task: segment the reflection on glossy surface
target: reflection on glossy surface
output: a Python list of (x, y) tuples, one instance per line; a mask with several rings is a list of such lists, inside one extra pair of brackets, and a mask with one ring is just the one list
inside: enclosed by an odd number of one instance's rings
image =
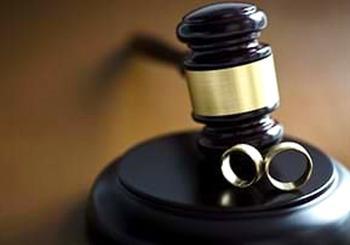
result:
[(221, 195), (220, 200), (219, 202), (221, 206), (225, 207), (230, 206), (232, 206), (234, 201), (232, 196), (230, 192), (231, 191), (224, 191)]

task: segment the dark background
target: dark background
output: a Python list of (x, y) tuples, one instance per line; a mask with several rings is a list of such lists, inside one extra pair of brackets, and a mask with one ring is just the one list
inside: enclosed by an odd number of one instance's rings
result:
[[(160, 37), (179, 48), (186, 48), (176, 41), (175, 28), (181, 17), (189, 10), (208, 1), (130, 1), (15, 1), (1, 3), (0, 74), (0, 194), (0, 244), (85, 244), (83, 232), (83, 210), (88, 192), (96, 175), (108, 162), (139, 141), (166, 132), (197, 127), (191, 120), (189, 102), (185, 82), (175, 69), (143, 57), (135, 57), (117, 74), (113, 74), (113, 55), (133, 33), (144, 32)], [(350, 48), (350, 1), (277, 1), (255, 1), (268, 13), (270, 25), (261, 38), (273, 46), (281, 94), (281, 108), (274, 114), (284, 125), (287, 132), (315, 144), (350, 167), (350, 95)]]

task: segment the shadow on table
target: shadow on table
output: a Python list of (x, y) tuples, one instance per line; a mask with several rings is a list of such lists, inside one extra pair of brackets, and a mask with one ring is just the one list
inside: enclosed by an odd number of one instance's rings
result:
[(86, 232), (86, 210), (87, 198), (83, 196), (80, 200), (74, 203), (69, 210), (67, 210), (65, 217), (62, 219), (63, 221), (59, 228), (58, 226), (57, 239), (57, 243), (54, 244), (61, 245), (67, 245), (71, 244), (78, 245), (89, 245), (89, 244)]

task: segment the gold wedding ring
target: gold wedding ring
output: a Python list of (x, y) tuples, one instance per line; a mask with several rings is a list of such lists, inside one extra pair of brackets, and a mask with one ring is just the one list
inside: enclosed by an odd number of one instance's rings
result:
[[(258, 150), (254, 147), (250, 145), (246, 144), (237, 144), (229, 149), (223, 153), (222, 157), (222, 161), (221, 170), (223, 175), (228, 182), (235, 186), (240, 188), (244, 188), (248, 187), (258, 181), (261, 177), (263, 173), (263, 160), (262, 156)], [(251, 180), (246, 180), (239, 177), (233, 170), (231, 166), (230, 160), (231, 156), (235, 152), (241, 152), (247, 155), (251, 160), (254, 165), (255, 175)]]
[[(233, 185), (240, 188), (245, 188), (250, 186), (256, 182), (261, 178), (265, 171), (267, 177), (271, 184), (276, 188), (283, 191), (291, 191), (299, 189), (302, 186), (310, 179), (313, 169), (313, 161), (310, 155), (306, 149), (301, 145), (297, 143), (293, 142), (283, 142), (270, 148), (265, 157), (263, 158), (259, 151), (254, 147), (250, 145), (246, 144), (238, 144), (232, 147), (223, 153), (222, 157), (222, 161), (221, 170), (223, 175), (225, 179)], [(279, 180), (271, 175), (270, 171), (270, 167), (274, 158), (279, 154), (288, 151), (295, 151), (301, 153), (306, 159), (306, 167), (304, 172), (297, 180), (293, 181), (288, 181), (284, 182)], [(235, 173), (231, 166), (230, 160), (231, 156), (235, 152), (240, 152), (246, 154), (251, 160), (254, 165), (255, 174), (253, 178), (249, 180), (242, 179)]]
[[(303, 185), (310, 179), (313, 169), (313, 163), (312, 159), (310, 155), (304, 147), (294, 142), (283, 142), (279, 144), (272, 147), (266, 155), (264, 159), (265, 165), (265, 171), (268, 178), (272, 185), (276, 188), (283, 191), (292, 191), (298, 189)], [(305, 170), (301, 176), (297, 180), (288, 182), (284, 182), (277, 179), (273, 177), (270, 173), (270, 166), (274, 157), (279, 154), (287, 151), (295, 151), (303, 154), (306, 159), (306, 166)]]

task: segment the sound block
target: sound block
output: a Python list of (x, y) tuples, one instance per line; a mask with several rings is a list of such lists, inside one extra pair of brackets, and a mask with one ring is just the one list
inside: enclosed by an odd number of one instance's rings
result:
[[(196, 147), (197, 131), (188, 131), (156, 138), (138, 145), (110, 164), (98, 177), (92, 189), (88, 205), (87, 214), (88, 233), (92, 244), (130, 244), (135, 245), (158, 244), (280, 244), (350, 244), (350, 176), (348, 171), (340, 164), (309, 144), (289, 137), (285, 139), (295, 141), (303, 145), (309, 152), (314, 162), (314, 170), (309, 182), (297, 192), (283, 192), (275, 190), (265, 178), (248, 189), (238, 189), (226, 183), (220, 173), (220, 165), (215, 167), (205, 159)], [(292, 179), (302, 172), (303, 166), (295, 154), (282, 154), (274, 162), (273, 172), (281, 179)]]

